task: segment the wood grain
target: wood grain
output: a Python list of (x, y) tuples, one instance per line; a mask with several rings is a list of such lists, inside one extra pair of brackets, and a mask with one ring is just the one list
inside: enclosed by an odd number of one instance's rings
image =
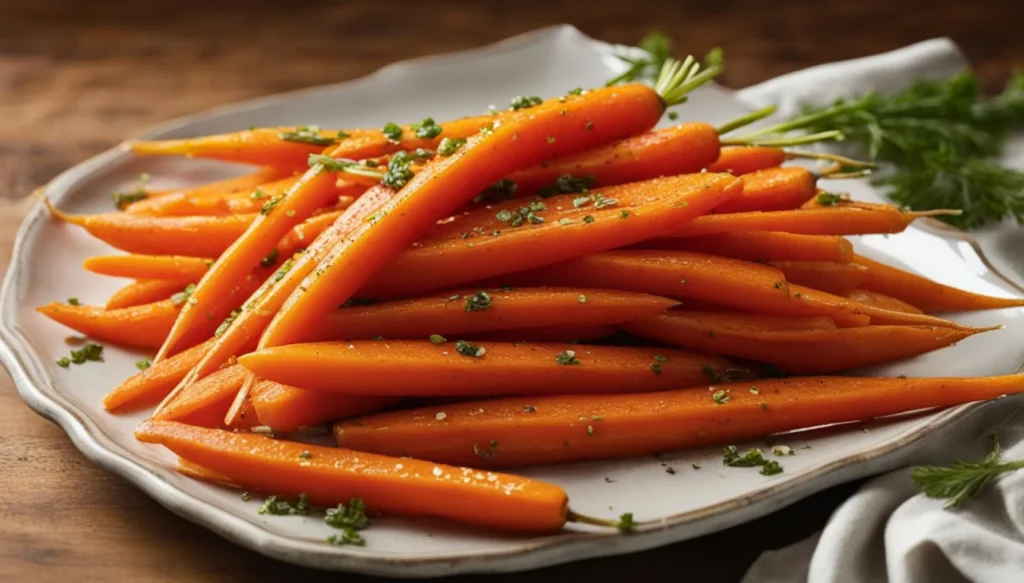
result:
[[(28, 206), (25, 196), (64, 169), (155, 123), (232, 101), (361, 76), (395, 60), (474, 47), (546, 25), (570, 21), (592, 36), (630, 45), (654, 27), (667, 32), (682, 49), (698, 52), (722, 45), (730, 63), (724, 83), (738, 88), (802, 67), (889, 50), (930, 37), (949, 35), (963, 47), (989, 89), (999, 86), (1014, 66), (1024, 63), (1024, 46), (1011, 18), (1019, 0), (998, 0), (955, 3), (879, 0), (851, 2), (774, 2), (754, 1), (672, 2), (637, 0), (626, 2), (520, 0), (515, 2), (461, 0), (289, 2), (271, 0), (182, 2), (167, 0), (128, 3), (112, 1), (0, 0), (0, 257), (6, 263), (16, 227)], [(338, 577), (275, 562), (233, 545), (169, 513), (128, 484), (92, 465), (57, 427), (35, 415), (19, 400), (5, 374), (0, 388), (0, 581), (336, 581)], [(577, 580), (594, 577), (652, 581), (736, 581), (761, 550), (779, 547), (814, 532), (855, 485), (846, 485), (744, 526), (704, 538), (629, 557), (610, 558), (547, 569), (535, 575), (537, 581)]]

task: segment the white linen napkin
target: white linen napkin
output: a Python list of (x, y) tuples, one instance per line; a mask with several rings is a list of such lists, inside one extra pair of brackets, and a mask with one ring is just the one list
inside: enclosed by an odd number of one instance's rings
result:
[[(918, 493), (910, 480), (908, 467), (872, 479), (833, 513), (823, 531), (789, 547), (764, 553), (747, 572), (742, 583), (844, 583), (851, 582), (936, 583), (971, 581), (990, 583), (1024, 583), (1024, 469), (1004, 476), (958, 511), (943, 510), (943, 501), (929, 499)], [(948, 39), (935, 39), (882, 55), (819, 66), (789, 74), (737, 92), (737, 97), (753, 106), (777, 105), (783, 117), (797, 112), (802, 104), (825, 104), (841, 96), (855, 96), (869, 90), (893, 93), (921, 78), (949, 76), (968, 67), (960, 50)], [(929, 437), (917, 463), (950, 463), (956, 459), (981, 460), (991, 449), (990, 434), (998, 433), (1006, 459), (1024, 458), (1024, 398), (1010, 398), (991, 403), (973, 412), (964, 422)], [(1024, 282), (1024, 229), (1008, 221), (973, 233), (995, 266), (1018, 283)], [(1004, 163), (1024, 169), (1024, 140), (1019, 135), (1007, 149)]]

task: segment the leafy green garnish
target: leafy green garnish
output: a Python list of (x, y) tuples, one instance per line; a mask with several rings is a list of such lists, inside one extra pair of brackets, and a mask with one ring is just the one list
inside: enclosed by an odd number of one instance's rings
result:
[(403, 129), (398, 125), (392, 122), (388, 122), (382, 129), (382, 134), (389, 140), (393, 142), (397, 142), (401, 140)]
[(728, 403), (730, 400), (730, 398), (727, 390), (718, 390), (712, 394), (712, 398), (715, 403), (721, 405)]
[[(314, 125), (302, 126), (290, 131), (281, 132), (277, 135), (281, 140), (302, 143), (319, 146), (326, 146), (334, 144), (337, 140), (335, 138), (320, 136), (321, 127)], [(344, 132), (339, 132), (339, 137), (343, 137), (340, 134)]]
[(636, 524), (633, 517), (633, 513), (624, 513), (620, 515), (619, 520), (617, 524), (618, 529), (623, 532), (630, 532), (635, 528)]
[(276, 515), (280, 516), (285, 515), (308, 515), (312, 507), (307, 494), (302, 493), (296, 501), (281, 499), (275, 495), (268, 496), (259, 510), (259, 515)]
[(444, 336), (437, 334), (433, 334), (429, 336), (429, 341), (433, 344), (443, 344), (447, 342), (447, 340)]
[(491, 295), (484, 291), (479, 291), (468, 297), (466, 301), (464, 311), (469, 312), (485, 310), (491, 307), (492, 301)]
[(112, 199), (117, 209), (124, 210), (128, 205), (148, 198), (148, 194), (143, 187), (139, 186), (129, 191), (116, 191), (112, 193)]
[(149, 369), (152, 365), (152, 360), (148, 358), (144, 358), (136, 362), (135, 366), (138, 370), (143, 371)]
[(578, 177), (567, 174), (559, 176), (554, 184), (538, 189), (537, 194), (542, 197), (547, 198), (558, 194), (575, 193), (585, 193), (596, 184), (596, 177), (590, 175)]
[(407, 182), (413, 178), (413, 174), (411, 167), (413, 160), (407, 152), (402, 151), (394, 153), (389, 161), (387, 171), (382, 180), (383, 184), (395, 190), (399, 190), (404, 187)]
[(1013, 76), (1002, 93), (992, 98), (982, 96), (975, 75), (967, 71), (943, 80), (921, 80), (893, 96), (871, 92), (855, 99), (839, 99), (830, 106), (806, 109), (803, 115), (814, 115), (814, 122), (804, 126), (807, 131), (840, 130), (848, 143), (858, 145), (871, 160), (890, 164), (891, 172), (882, 174), (875, 183), (888, 189), (888, 195), (896, 203), (914, 210), (959, 209), (963, 214), (938, 218), (960, 228), (974, 228), (1009, 217), (1024, 224), (1024, 172), (1002, 167), (992, 159), (1000, 153), (1013, 127), (1024, 123), (1024, 70)]
[(980, 462), (957, 461), (949, 466), (917, 466), (912, 469), (911, 478), (915, 485), (928, 497), (946, 500), (945, 509), (957, 508), (976, 495), (1001, 474), (1024, 468), (1024, 459), (1007, 462), (1001, 462), (1001, 451), (997, 437), (993, 435), (993, 450)]
[(817, 195), (816, 201), (819, 206), (836, 206), (845, 200), (842, 195), (825, 192)]
[(555, 360), (558, 365), (579, 365), (582, 363), (575, 357), (575, 351), (569, 350), (563, 352), (556, 355)]
[[(441, 126), (436, 123), (432, 117), (426, 117), (421, 122), (412, 125), (412, 130), (413, 129), (417, 138), (426, 139), (431, 139), (441, 134), (443, 130)], [(393, 138), (389, 136), (389, 139), (397, 140), (399, 139), (401, 131), (399, 127), (399, 137)]]
[(460, 340), (455, 343), (455, 348), (458, 353), (464, 356), (475, 357), (482, 357), (486, 353), (486, 349), (480, 346), (476, 346), (464, 340)]
[(535, 107), (543, 103), (543, 99), (537, 96), (516, 96), (511, 100), (509, 109), (515, 111), (523, 109)]
[(79, 306), (81, 305), (80, 300), (76, 297), (72, 297), (67, 299), (67, 304), (71, 306)]
[(466, 144), (467, 140), (463, 138), (456, 138), (444, 137), (439, 144), (437, 151), (439, 155), (447, 157), (452, 155), (458, 151), (462, 146)]
[(90, 361), (99, 362), (103, 362), (102, 353), (104, 347), (93, 343), (87, 343), (79, 349), (70, 351), (70, 358), (64, 356), (55, 362), (63, 368), (67, 368), (72, 364), (76, 364), (80, 365)]
[(782, 466), (776, 461), (765, 458), (764, 453), (760, 448), (753, 448), (741, 455), (735, 445), (725, 446), (723, 458), (723, 464), (732, 467), (761, 467), (760, 473), (764, 475), (773, 475), (784, 472)]

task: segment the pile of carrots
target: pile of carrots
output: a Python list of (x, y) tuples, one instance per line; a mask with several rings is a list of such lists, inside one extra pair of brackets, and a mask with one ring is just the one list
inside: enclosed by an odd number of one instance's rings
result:
[[(723, 137), (743, 124), (719, 128), (698, 122), (653, 129), (667, 109), (718, 71), (690, 60), (669, 63), (655, 88), (635, 83), (548, 98), (518, 97), (509, 109), (464, 119), (371, 129), (267, 128), (193, 139), (132, 143), (136, 154), (202, 157), (258, 167), (239, 177), (178, 191), (140, 191), (119, 210), (92, 216), (53, 215), (126, 253), (86, 259), (85, 268), (97, 274), (134, 280), (99, 306), (49, 304), (38, 311), (94, 340), (151, 350), (156, 356), (108, 394), (103, 404), (113, 414), (154, 407), (135, 435), (177, 453), (186, 474), (272, 495), (308, 495), (312, 503), (329, 507), (360, 497), (373, 512), (432, 516), (503, 529), (550, 533), (569, 521), (604, 522), (573, 513), (559, 486), (494, 471), (536, 464), (633, 456), (760, 437), (779, 432), (987, 399), (1024, 391), (1024, 377), (923, 379), (822, 376), (935, 351), (982, 332), (934, 314), (1022, 306), (1024, 300), (987, 297), (948, 287), (855, 254), (846, 235), (901, 232), (920, 215), (884, 205), (853, 202), (820, 189), (820, 175), (785, 160), (812, 155), (783, 149), (778, 135), (766, 140)], [(332, 422), (337, 448), (312, 445), (287, 436)]]

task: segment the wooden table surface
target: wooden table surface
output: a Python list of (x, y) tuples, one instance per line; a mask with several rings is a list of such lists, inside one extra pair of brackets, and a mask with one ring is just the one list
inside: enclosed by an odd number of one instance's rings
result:
[[(5, 268), (15, 230), (28, 206), (27, 195), (59, 172), (160, 121), (237, 100), (361, 76), (395, 60), (473, 47), (546, 25), (569, 21), (596, 38), (632, 44), (653, 27), (669, 33), (682, 51), (699, 52), (722, 45), (729, 62), (724, 84), (738, 88), (810, 65), (876, 53), (935, 36), (949, 35), (962, 46), (989, 89), (999, 86), (1013, 68), (1024, 63), (1024, 46), (1010, 16), (1019, 0), (1001, 0), (955, 3), (879, 0), (848, 2), (780, 2), (715, 0), (710, 2), (520, 0), (513, 2), (460, 0), (285, 2), (271, 0), (182, 2), (163, 0), (129, 3), (112, 1), (0, 0), (0, 258)], [(129, 484), (89, 463), (56, 426), (35, 415), (20, 401), (5, 373), (0, 380), (0, 581), (329, 581), (339, 576), (278, 563), (238, 547), (166, 511)], [(686, 576), (695, 581), (736, 581), (761, 551), (791, 543), (822, 527), (832, 509), (856, 487), (848, 483), (752, 523), (700, 539), (626, 557), (608, 558), (547, 569), (530, 576), (541, 582), (593, 578), (667, 581)]]

